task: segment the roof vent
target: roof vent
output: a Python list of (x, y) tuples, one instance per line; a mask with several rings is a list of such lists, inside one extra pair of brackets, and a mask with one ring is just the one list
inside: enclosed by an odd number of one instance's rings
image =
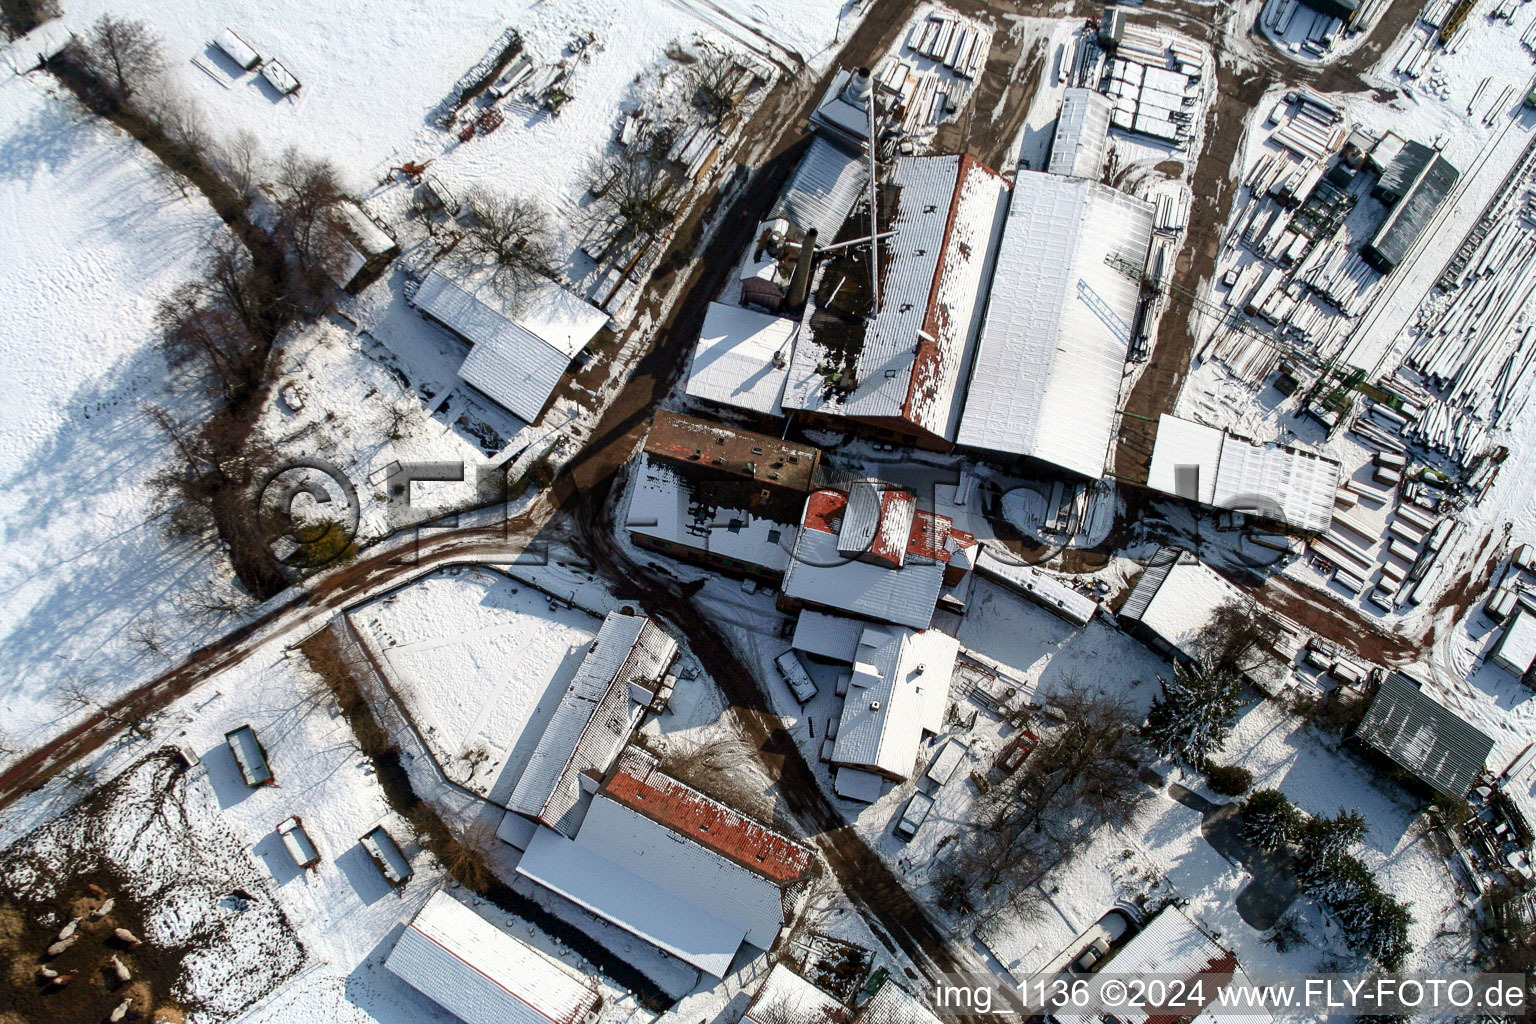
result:
[(716, 441), (717, 445), (724, 445), (726, 442), (726, 438), (723, 436), (717, 436)]
[(880, 709), (880, 701), (872, 701), (870, 705), (871, 711), (878, 712)]
[(925, 670), (925, 664), (919, 663), (916, 667), (916, 672), (921, 675)]

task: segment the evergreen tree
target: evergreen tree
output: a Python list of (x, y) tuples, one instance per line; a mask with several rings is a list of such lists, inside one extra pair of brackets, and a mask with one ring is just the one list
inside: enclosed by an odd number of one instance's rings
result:
[(1289, 799), (1277, 790), (1265, 789), (1253, 793), (1244, 804), (1241, 816), (1240, 834), (1244, 840), (1265, 851), (1273, 852), (1282, 849), (1296, 841), (1300, 830), (1300, 814)]
[(1144, 729), (1145, 734), (1159, 755), (1182, 763), (1189, 767), (1198, 768), (1221, 747), (1236, 720), (1240, 703), (1241, 681), (1234, 672), (1210, 672), (1199, 665), (1181, 666), (1176, 667), (1172, 680), (1162, 680), (1162, 694), (1155, 698)]
[(1364, 839), (1368, 826), (1364, 816), (1359, 811), (1342, 809), (1332, 818), (1319, 817), (1310, 819), (1302, 826), (1299, 839), (1302, 857), (1309, 862), (1315, 862), (1321, 867), (1326, 868), (1349, 854), (1350, 850)]

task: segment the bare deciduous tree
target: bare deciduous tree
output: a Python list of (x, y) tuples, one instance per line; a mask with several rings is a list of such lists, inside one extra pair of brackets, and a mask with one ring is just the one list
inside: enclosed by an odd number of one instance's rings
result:
[[(171, 365), (191, 368), (228, 398), (238, 398), (259, 380), (264, 362), (264, 347), (252, 333), (247, 323), (222, 302), (215, 302), (207, 281), (185, 282), (159, 303), (154, 314), (162, 349)], [(237, 289), (239, 296), (244, 301), (244, 289)]]
[(687, 79), (692, 89), (692, 102), (708, 124), (718, 124), (735, 111), (753, 78), (752, 72), (743, 66), (741, 60), (728, 50), (712, 42), (700, 42), (693, 54), (695, 59), (685, 65)]
[(1103, 824), (1128, 822), (1146, 792), (1137, 776), (1140, 760), (1137, 717), (1128, 702), (1069, 680), (1051, 697), (1067, 722), (1046, 732), (1020, 768), (990, 789), (973, 825), (959, 836), (956, 852), (936, 884), (941, 898), (950, 908), (990, 915), (1032, 898), (1036, 884), (1075, 846)]
[(1278, 632), (1277, 624), (1254, 603), (1232, 600), (1220, 605), (1195, 639), (1197, 658), (1211, 674), (1247, 673), (1253, 671), (1271, 656)]
[(679, 180), (675, 165), (667, 159), (665, 141), (653, 137), (636, 141), (613, 156), (593, 165), (585, 175), (584, 184), (594, 201), (589, 209), (592, 215), (610, 226), (611, 235), (596, 257), (600, 264), (632, 243), (653, 237), (669, 227), (676, 218)]
[(257, 136), (248, 130), (241, 129), (215, 148), (212, 155), (214, 163), (228, 185), (243, 198), (248, 200), (264, 179), (267, 163)]
[(338, 209), (347, 199), (337, 168), (329, 161), (308, 157), (290, 146), (277, 161), (272, 186), (279, 219), (277, 236), (287, 247), (294, 261), (300, 284), (312, 297), (323, 291), (325, 278), (339, 272), (346, 255), (346, 240)]
[(141, 21), (118, 18), (110, 14), (103, 14), (91, 27), (80, 44), (80, 54), (89, 68), (95, 72), (102, 84), (119, 104), (127, 105), (134, 95), (163, 73), (167, 66), (158, 37)]
[(477, 186), (465, 197), (472, 214), (472, 222), (453, 252), (454, 260), (467, 272), (487, 271), (499, 291), (515, 302), (526, 296), (530, 289), (549, 276), (558, 255), (548, 212), (542, 204), (530, 198), (500, 194)]

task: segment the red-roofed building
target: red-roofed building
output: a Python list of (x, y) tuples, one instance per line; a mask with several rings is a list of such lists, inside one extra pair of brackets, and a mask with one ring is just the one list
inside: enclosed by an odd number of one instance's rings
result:
[(874, 483), (858, 483), (847, 493), (827, 488), (813, 492), (807, 500), (796, 547), (785, 574), (778, 607), (786, 611), (808, 606), (921, 629), (926, 629), (943, 590), (957, 586), (974, 563), (975, 537), (955, 528), (950, 518), (918, 508), (912, 492)]
[(725, 977), (743, 946), (766, 951), (775, 945), (814, 869), (811, 849), (757, 822), (659, 770), (657, 758), (638, 747), (628, 747), (591, 798), (574, 839), (541, 827), (517, 865), (521, 874), (714, 978)]

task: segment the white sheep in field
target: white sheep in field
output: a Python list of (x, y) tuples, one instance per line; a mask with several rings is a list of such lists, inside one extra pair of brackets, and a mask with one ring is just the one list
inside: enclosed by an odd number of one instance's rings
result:
[(131, 973), (127, 966), (123, 963), (117, 955), (114, 955), (110, 958), (109, 963), (116, 978), (119, 983), (126, 983), (131, 980)]
[(79, 934), (72, 934), (65, 938), (61, 939), (53, 943), (47, 948), (46, 955), (50, 957), (58, 956), (67, 950), (78, 941)]
[(119, 927), (114, 930), (114, 936), (120, 941), (126, 944), (130, 947), (136, 947), (141, 944), (141, 940), (132, 932), (125, 928)]
[(125, 1018), (132, 1005), (133, 1001), (131, 997), (124, 1000), (113, 1009), (108, 1018), (112, 1024), (117, 1024)]
[(105, 899), (101, 905), (91, 912), (90, 916), (94, 920), (99, 920), (110, 914), (115, 904), (115, 899), (110, 897)]
[(74, 935), (78, 928), (80, 920), (79, 918), (73, 918), (63, 926), (57, 937), (61, 941), (69, 938)]

